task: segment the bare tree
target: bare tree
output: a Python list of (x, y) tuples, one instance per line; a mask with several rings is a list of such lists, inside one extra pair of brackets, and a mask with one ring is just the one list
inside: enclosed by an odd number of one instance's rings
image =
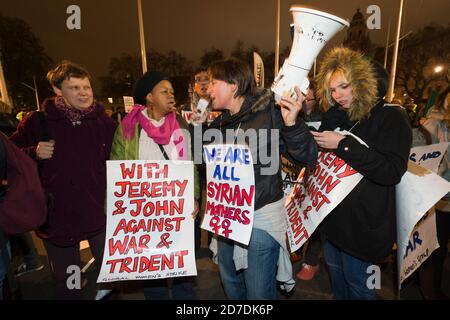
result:
[(0, 54), (2, 58), (7, 85), (9, 92), (14, 104), (17, 109), (36, 109), (35, 94), (32, 89), (34, 81), (33, 77), (36, 79), (38, 91), (41, 99), (52, 94), (45, 76), (50, 67), (52, 62), (41, 43), (40, 39), (35, 36), (30, 27), (26, 22), (20, 19), (7, 17), (0, 14)]
[[(429, 25), (417, 31), (407, 38), (403, 40), (399, 57), (397, 70), (396, 87), (405, 91), (408, 96), (413, 98), (419, 103), (428, 97), (429, 91), (433, 88), (448, 86), (448, 80), (445, 76), (449, 67), (450, 55), (450, 26), (445, 27), (436, 25)], [(434, 68), (440, 64), (444, 69), (440, 72), (435, 72)]]

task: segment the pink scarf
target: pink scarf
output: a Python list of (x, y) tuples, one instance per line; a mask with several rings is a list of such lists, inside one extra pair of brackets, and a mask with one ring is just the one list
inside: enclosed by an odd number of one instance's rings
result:
[(135, 134), (135, 127), (137, 122), (147, 134), (151, 138), (158, 144), (163, 145), (167, 145), (172, 140), (176, 148), (178, 156), (178, 160), (188, 160), (187, 157), (188, 143), (177, 121), (175, 112), (171, 112), (165, 115), (165, 120), (163, 125), (159, 127), (154, 126), (141, 112), (147, 108), (145, 106), (136, 104), (132, 108), (132, 109), (122, 121), (123, 134), (125, 139), (133, 139)]

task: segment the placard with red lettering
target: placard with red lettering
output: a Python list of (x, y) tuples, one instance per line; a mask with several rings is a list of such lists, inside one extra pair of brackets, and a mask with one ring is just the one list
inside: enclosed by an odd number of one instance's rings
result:
[(109, 282), (127, 280), (157, 279), (175, 277), (197, 275), (196, 269), (194, 245), (194, 221), (192, 217), (194, 206), (194, 178), (192, 161), (146, 161), (142, 160), (124, 161), (107, 161), (107, 225), (104, 256), (101, 270), (97, 282)]
[[(196, 121), (200, 123), (201, 122), (199, 117), (192, 111), (182, 111), (182, 116), (187, 123), (190, 124), (194, 124)], [(220, 112), (217, 112), (207, 111), (208, 113), (206, 117), (206, 121), (207, 123), (211, 123), (219, 114), (220, 116)]]
[(255, 187), (252, 155), (248, 146), (242, 145), (210, 145), (204, 147), (204, 157), (207, 168), (207, 184), (206, 189), (207, 195), (205, 213), (202, 224), (202, 228), (206, 230), (236, 241), (243, 244), (248, 245), (252, 231), (254, 211)]
[(291, 252), (298, 250), (309, 238), (316, 228), (327, 215), (349, 194), (362, 178), (360, 174), (332, 152), (319, 151), (318, 160), (314, 172), (307, 177), (305, 183), (301, 185), (296, 185), (297, 192), (295, 196), (285, 203), (287, 219), (287, 230)]

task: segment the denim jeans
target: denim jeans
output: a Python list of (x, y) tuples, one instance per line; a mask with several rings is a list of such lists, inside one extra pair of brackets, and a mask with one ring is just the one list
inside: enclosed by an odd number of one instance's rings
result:
[(335, 299), (340, 300), (376, 300), (376, 293), (374, 289), (369, 289), (367, 285), (367, 279), (371, 274), (366, 272), (369, 266), (373, 265), (373, 263), (360, 260), (346, 253), (335, 246), (326, 240), (323, 247), (325, 259), (329, 268), (332, 289)]
[[(172, 289), (172, 298), (176, 300), (196, 300), (196, 294), (194, 288), (195, 277), (179, 277), (177, 278), (173, 278)], [(144, 289), (144, 295), (147, 300), (166, 300), (170, 299), (169, 292), (169, 286), (168, 279), (158, 279), (156, 280), (150, 280), (146, 281)]]
[(234, 241), (221, 237), (218, 240), (218, 260), (221, 279), (227, 298), (232, 300), (259, 299), (278, 299), (278, 293), (276, 289), (276, 273), (280, 247), (279, 243), (265, 231), (257, 229), (253, 229), (248, 248), (248, 268), (243, 270), (236, 271), (235, 265), (233, 259)]

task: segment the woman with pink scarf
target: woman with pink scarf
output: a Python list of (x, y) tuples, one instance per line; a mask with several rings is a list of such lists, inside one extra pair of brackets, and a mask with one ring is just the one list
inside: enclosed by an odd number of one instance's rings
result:
[[(111, 160), (191, 160), (192, 158), (188, 133), (188, 126), (182, 118), (176, 114), (174, 91), (171, 83), (163, 73), (156, 71), (151, 71), (144, 74), (135, 84), (134, 95), (135, 104), (130, 112), (118, 127), (115, 134), (110, 156)], [(174, 299), (195, 299), (192, 277), (180, 277), (174, 279), (172, 286), (172, 295)], [(167, 279), (147, 280), (144, 290), (145, 299), (169, 299)], [(196, 200), (193, 215), (194, 219), (198, 211), (198, 204), (199, 192), (197, 171), (194, 166), (195, 189), (194, 191)]]

